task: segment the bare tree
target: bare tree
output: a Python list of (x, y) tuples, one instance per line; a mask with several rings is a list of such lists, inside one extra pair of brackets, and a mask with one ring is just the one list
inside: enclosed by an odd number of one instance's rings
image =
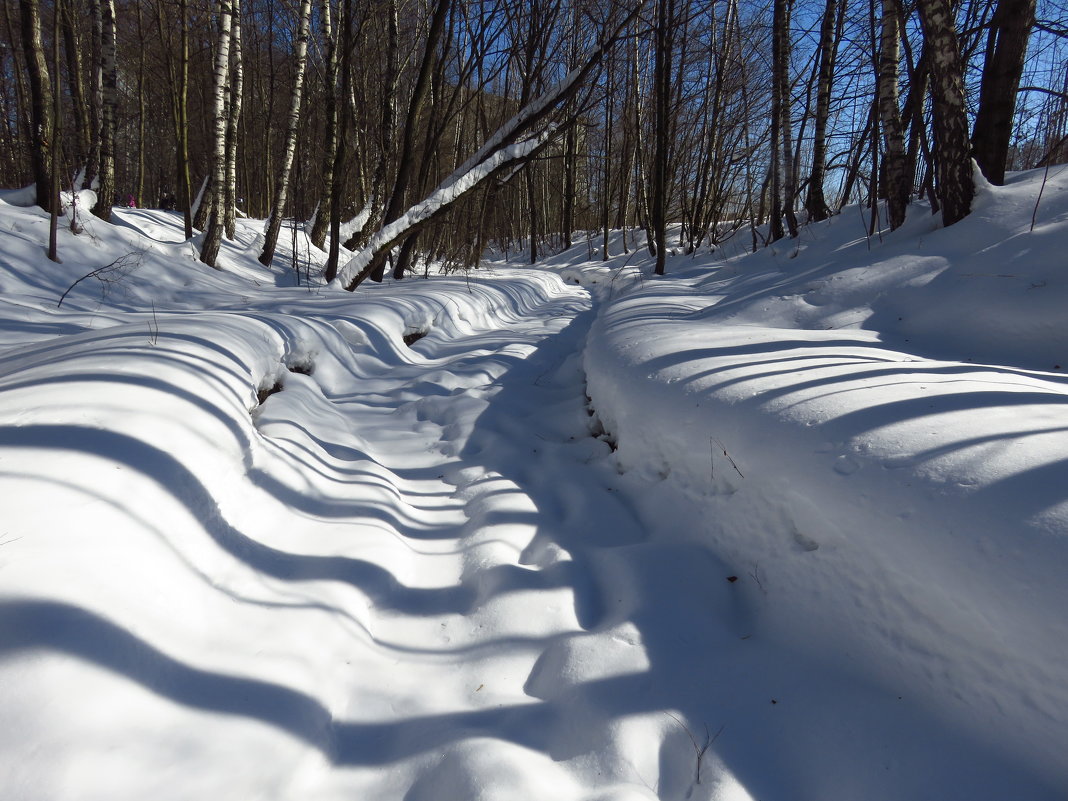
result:
[(666, 232), (667, 202), (670, 151), (669, 135), (671, 110), (672, 65), (672, 53), (675, 21), (675, 0), (659, 0), (657, 10), (654, 79), (655, 116), (654, 151), (650, 200), (650, 214), (656, 254), (655, 273), (660, 276), (665, 273), (667, 239)]
[(36, 204), (46, 211), (54, 211), (58, 199), (57, 190), (52, 181), (52, 147), (55, 128), (52, 88), (42, 41), (41, 17), (39, 0), (20, 0), (20, 12), (22, 43), (28, 72), (31, 102), (32, 140), (30, 150), (33, 174), (36, 186)]
[(265, 228), (265, 237), (264, 246), (259, 256), (260, 263), (269, 266), (276, 250), (278, 236), (290, 187), (290, 175), (296, 149), (297, 130), (299, 125), (307, 55), (311, 10), (311, 0), (301, 0), (298, 15), (297, 35), (294, 44), (294, 63), (295, 73), (290, 103), (282, 161), (276, 177), (273, 207)]
[(215, 267), (223, 232), (222, 210), (224, 197), (223, 190), (225, 179), (225, 150), (227, 121), (226, 106), (229, 71), (229, 55), (233, 9), (232, 0), (217, 0), (218, 34), (215, 57), (213, 114), (214, 142), (212, 158), (212, 207), (200, 259), (205, 264)]
[(999, 0), (990, 24), (981, 82), (979, 103), (972, 138), (975, 159), (988, 181), (996, 185), (1003, 184), (1017, 94), (1025, 60), (1028, 40), (1035, 17), (1035, 0)]
[(115, 178), (115, 155), (118, 106), (117, 40), (114, 0), (99, 0), (101, 30), (100, 66), (102, 101), (100, 118), (99, 143), (99, 163), (97, 200), (92, 210), (93, 214), (105, 220), (110, 219), (116, 189)]
[(891, 231), (904, 224), (911, 182), (906, 174), (906, 158), (902, 124), (898, 104), (898, 66), (900, 58), (898, 21), (899, 17), (898, 0), (882, 0), (881, 33), (879, 57), (878, 91), (879, 116), (882, 129), (885, 149), (884, 166), (886, 178), (886, 192), (888, 215)]
[(538, 152), (568, 125), (577, 123), (578, 112), (573, 110), (562, 120), (553, 120), (556, 111), (575, 98), (585, 82), (599, 66), (607, 51), (615, 45), (643, 7), (639, 0), (621, 21), (607, 24), (605, 33), (583, 62), (558, 83), (522, 108), (483, 143), (481, 147), (420, 202), (411, 207), (394, 221), (383, 226), (337, 275), (343, 286), (351, 290), (364, 281), (392, 247), (445, 213), (455, 204), (489, 180), (503, 173), (514, 175), (517, 168)]
[(237, 176), (236, 171), (239, 127), (243, 104), (244, 73), (242, 43), (242, 25), (241, 0), (234, 0), (230, 58), (230, 72), (232, 77), (230, 84), (226, 137), (225, 170), (226, 177), (224, 190), (222, 215), (225, 235), (230, 239), (234, 239), (236, 226)]
[(934, 157), (937, 174), (937, 194), (942, 206), (943, 224), (949, 226), (959, 221), (969, 213), (974, 193), (974, 187), (963, 82), (963, 63), (959, 48), (951, 0), (917, 0), (931, 80), (932, 111), (934, 138)]
[(824, 184), (826, 177), (827, 130), (838, 45), (841, 37), (846, 0), (826, 0), (821, 23), (818, 50), (819, 71), (813, 140), (812, 168), (808, 181), (808, 190), (805, 206), (811, 221), (820, 221), (828, 218), (830, 214), (824, 192)]

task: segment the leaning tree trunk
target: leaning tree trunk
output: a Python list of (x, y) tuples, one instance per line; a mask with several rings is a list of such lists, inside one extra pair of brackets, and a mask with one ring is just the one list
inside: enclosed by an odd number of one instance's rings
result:
[[(644, 0), (638, 0), (622, 21), (608, 29), (605, 35), (580, 66), (569, 73), (562, 81), (522, 108), (481, 145), (474, 153), (422, 201), (412, 206), (395, 221), (384, 226), (375, 233), (361, 251), (357, 252), (338, 274), (342, 286), (351, 291), (368, 278), (375, 266), (394, 245), (421, 229), (447, 211), (456, 203), (495, 177), (506, 172), (512, 175), (527, 161), (538, 153), (553, 137), (562, 133), (561, 127), (549, 121), (556, 111), (573, 99), (603, 59), (606, 52), (617, 44), (625, 29), (638, 17)], [(573, 109), (565, 122), (569, 125), (579, 124), (579, 111)]]
[(118, 82), (116, 58), (117, 54), (115, 8), (114, 0), (100, 0), (100, 13), (102, 34), (100, 60), (102, 99), (99, 140), (99, 164), (97, 200), (92, 210), (94, 215), (104, 220), (109, 220), (116, 191), (115, 176), (115, 157), (118, 108)]
[(975, 120), (972, 140), (976, 162), (987, 179), (995, 185), (1003, 185), (1017, 93), (1023, 69), (1029, 35), (1035, 16), (1035, 0), (999, 0), (990, 28), (986, 57), (981, 80), (979, 105)]
[(886, 191), (888, 219), (892, 231), (904, 224), (911, 182), (906, 173), (906, 157), (902, 123), (898, 105), (898, 64), (900, 59), (898, 23), (899, 19), (898, 0), (882, 0), (881, 38), (879, 60), (878, 91), (879, 114), (885, 149), (883, 164), (886, 176)]
[(226, 130), (227, 126), (226, 106), (230, 43), (232, 20), (232, 0), (218, 0), (217, 5), (219, 26), (214, 77), (214, 149), (212, 159), (212, 207), (200, 259), (205, 264), (215, 267), (223, 233), (222, 207), (224, 199)]
[(937, 177), (937, 195), (942, 206), (943, 224), (949, 226), (959, 221), (969, 213), (974, 193), (974, 186), (963, 81), (963, 66), (950, 0), (919, 0), (918, 4), (931, 82), (935, 166)]
[(285, 206), (288, 198), (290, 178), (296, 147), (296, 141), (299, 124), (310, 22), (311, 0), (302, 0), (299, 12), (298, 30), (294, 48), (295, 70), (294, 81), (287, 124), (287, 130), (282, 163), (276, 177), (273, 207), (266, 226), (264, 246), (259, 258), (260, 263), (266, 266), (270, 265), (275, 252)]
[(57, 192), (52, 183), (52, 165), (51, 150), (55, 129), (55, 119), (53, 113), (53, 94), (42, 40), (40, 7), (39, 0), (20, 0), (20, 17), (23, 49), (29, 75), (33, 137), (31, 145), (31, 160), (36, 189), (36, 202), (44, 211), (53, 212), (57, 199)]

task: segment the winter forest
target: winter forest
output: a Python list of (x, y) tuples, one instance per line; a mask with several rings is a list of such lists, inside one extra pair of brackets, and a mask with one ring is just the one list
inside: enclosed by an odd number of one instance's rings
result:
[[(106, 220), (114, 204), (175, 208), (185, 215), (185, 235), (206, 231), (200, 259), (212, 266), (222, 237), (233, 237), (235, 214), (268, 220), (260, 262), (271, 263), (283, 218), (303, 221), (316, 248), (331, 242), (328, 280), (341, 268), (339, 250), (367, 252), (343, 278), (347, 288), (382, 277), (388, 255), (396, 278), (430, 263), (472, 267), (488, 247), (538, 254), (571, 245), (574, 230), (602, 231), (601, 257), (610, 257), (609, 230), (643, 228), (651, 251), (712, 245), (746, 225), (757, 248), (851, 204), (885, 198), (891, 227), (901, 225), (910, 195), (923, 196), (952, 223), (967, 214), (973, 190), (970, 159), (974, 157), (987, 180), (1001, 185), (1005, 171), (1032, 168), (1064, 159), (1068, 104), (1065, 8), (1056, 2), (819, 2), (599, 3), (529, 2), (367, 2), (55, 0), (5, 3), (6, 42), (0, 62), (3, 152), (0, 181), (9, 188), (36, 182), (38, 206), (52, 208), (61, 189), (98, 187), (93, 213)], [(405, 214), (432, 197), (434, 207), (412, 217)]]
[(1065, 801), (1068, 782), (1068, 0), (5, 0), (0, 42), (0, 799), (14, 801)]

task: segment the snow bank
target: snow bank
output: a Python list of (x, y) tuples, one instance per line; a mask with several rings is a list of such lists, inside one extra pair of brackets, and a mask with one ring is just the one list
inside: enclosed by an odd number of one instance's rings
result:
[(945, 725), (1021, 767), (1048, 788), (1068, 786), (1063, 757), (1068, 741), (1068, 640), (1063, 613), (1068, 607), (1068, 439), (1068, 379), (1059, 374), (1068, 353), (1063, 249), (1068, 241), (1068, 173), (1062, 168), (1047, 185), (1034, 232), (1028, 230), (1041, 175), (1016, 176), (1005, 189), (985, 189), (972, 216), (951, 229), (936, 230), (915, 205), (906, 228), (871, 243), (857, 236), (850, 212), (802, 232), (801, 243), (783, 241), (768, 252), (732, 259), (707, 277), (662, 281), (609, 300), (593, 330), (585, 357), (590, 397), (647, 520), (671, 537), (705, 544), (732, 569), (758, 603), (750, 634), (791, 642), (802, 652), (833, 655), (895, 694), (927, 705)]

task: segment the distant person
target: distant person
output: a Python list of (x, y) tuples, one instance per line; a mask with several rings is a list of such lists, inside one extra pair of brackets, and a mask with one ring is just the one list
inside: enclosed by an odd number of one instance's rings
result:
[(126, 204), (128, 208), (137, 208), (136, 198), (130, 193), (127, 198), (127, 202)]

